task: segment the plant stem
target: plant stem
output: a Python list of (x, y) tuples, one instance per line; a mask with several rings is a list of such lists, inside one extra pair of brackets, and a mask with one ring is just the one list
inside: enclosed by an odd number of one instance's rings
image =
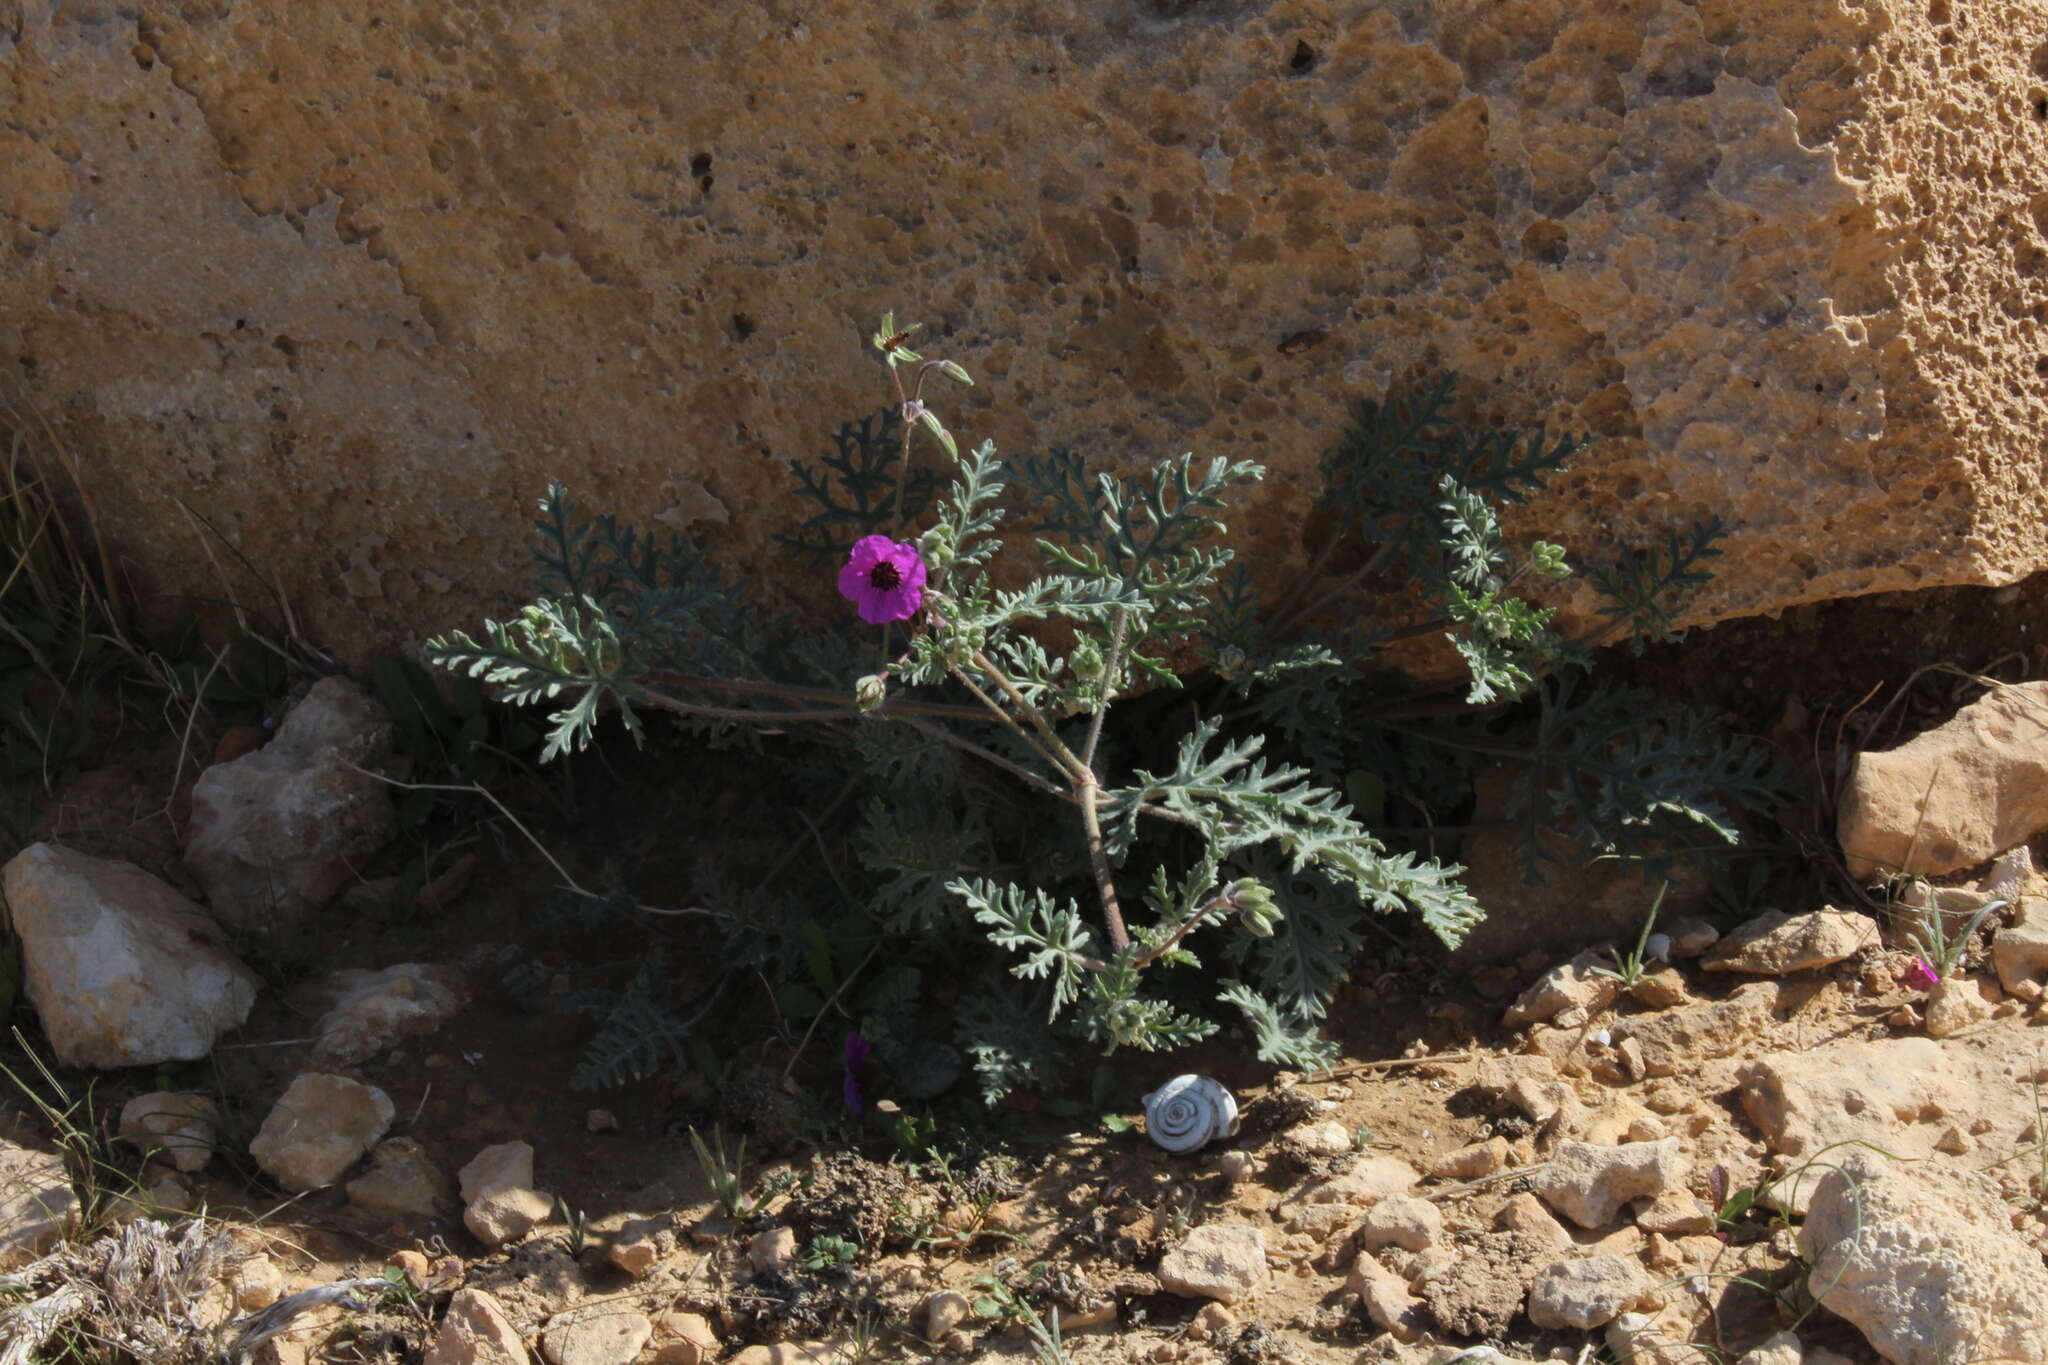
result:
[[(742, 695), (760, 695), (841, 705), (848, 716), (857, 709), (847, 693), (828, 689), (745, 680), (731, 680), (691, 675), (650, 668), (639, 675), (645, 680), (677, 686)], [(917, 715), (956, 720), (979, 720), (983, 713), (975, 707), (943, 703), (913, 701), (891, 697), (876, 711), (880, 714)]]
[(1128, 951), (1130, 940), (1115, 892), (1112, 869), (1101, 832), (1096, 802), (1100, 788), (1091, 769), (1077, 776), (1077, 795), (1093, 870), (1113, 954), (1120, 955)]
[(1082, 762), (1092, 771), (1099, 740), (1105, 717), (1113, 696), (1125, 646), (1129, 622), (1129, 609), (1119, 608), (1115, 617), (1110, 649), (1104, 668), (1101, 698), (1091, 719), (1081, 756)]
[(973, 663), (1001, 689), (1043, 739), (1059, 761), (1059, 765), (1068, 771), (1077, 784), (1084, 782), (1093, 783), (1093, 770), (1068, 748), (1038, 709), (1030, 703), (984, 652), (976, 651), (972, 656)]
[(1064, 800), (1074, 800), (1074, 794), (1040, 775), (971, 740), (966, 739), (930, 722), (916, 717), (905, 716), (905, 723), (925, 734), (974, 755), (1048, 794)]
[(1065, 765), (1013, 717), (1001, 707), (962, 669), (949, 663), (948, 671), (979, 700), (986, 709), (1021, 739), (1030, 749), (1051, 766), (1063, 772), (1068, 771)]
[(852, 705), (830, 709), (781, 711), (750, 707), (732, 708), (689, 702), (636, 685), (629, 694), (631, 699), (677, 713), (749, 724), (836, 721), (852, 719), (858, 714)]
[(1147, 966), (1170, 951), (1198, 925), (1223, 904), (1222, 896), (1218, 895), (1191, 914), (1182, 923), (1168, 938), (1139, 954), (1132, 964), (1139, 969)]

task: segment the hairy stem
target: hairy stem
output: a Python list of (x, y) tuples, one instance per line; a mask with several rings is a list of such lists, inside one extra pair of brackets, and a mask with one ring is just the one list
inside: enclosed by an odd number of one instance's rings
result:
[(1112, 700), (1126, 642), (1129, 623), (1129, 611), (1119, 607), (1115, 617), (1110, 650), (1105, 662), (1101, 699), (1092, 716), (1081, 756), (1082, 762), (1092, 771), (1104, 719)]
[(972, 754), (1048, 794), (1064, 800), (1074, 800), (1074, 794), (1039, 774), (1017, 764), (988, 748), (929, 722), (913, 716), (905, 716), (905, 723), (933, 738)]
[(1113, 871), (1101, 831), (1097, 806), (1099, 787), (1092, 771), (1086, 771), (1078, 779), (1077, 796), (1099, 897), (1103, 907), (1105, 922), (1113, 954), (1120, 955), (1128, 951), (1130, 940), (1113, 884)]
[[(725, 679), (678, 673), (659, 669), (647, 669), (639, 675), (642, 680), (676, 686), (742, 695), (774, 696), (791, 700), (835, 704), (842, 707), (841, 715), (852, 715), (857, 709), (850, 695), (843, 691), (749, 680)], [(876, 714), (909, 716), (914, 715), (943, 719), (972, 721), (982, 719), (982, 710), (973, 706), (917, 701), (891, 696), (878, 708)]]
[(1141, 969), (1149, 965), (1170, 951), (1197, 926), (1224, 904), (1222, 896), (1218, 895), (1189, 915), (1169, 937), (1138, 955), (1133, 965)]
[(1069, 771), (1064, 763), (992, 698), (962, 669), (948, 662), (948, 671), (980, 701), (985, 708), (1023, 741), (1035, 753), (1050, 766), (1064, 773)]
[(1067, 771), (1075, 782), (1094, 784), (1093, 770), (1066, 746), (1043, 715), (981, 650), (972, 655), (972, 662), (999, 687), (1042, 738), (1049, 749), (1057, 756), (1060, 766)]

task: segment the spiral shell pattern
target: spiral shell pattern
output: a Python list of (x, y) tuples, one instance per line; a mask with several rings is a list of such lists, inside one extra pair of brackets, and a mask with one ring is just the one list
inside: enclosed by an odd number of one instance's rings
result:
[(1213, 1140), (1233, 1136), (1239, 1129), (1238, 1107), (1232, 1093), (1213, 1078), (1192, 1074), (1179, 1075), (1142, 1099), (1149, 1138), (1158, 1146), (1176, 1155), (1195, 1152)]

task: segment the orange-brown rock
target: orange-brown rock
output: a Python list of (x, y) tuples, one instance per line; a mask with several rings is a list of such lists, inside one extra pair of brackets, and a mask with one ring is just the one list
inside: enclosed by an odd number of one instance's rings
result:
[(2006, 581), (2048, 563), (2048, 526), (2036, 513), (2048, 416), (2048, 92), (2038, 10), (2017, 0), (1576, 0), (1340, 6), (1324, 0), (1013, 0), (907, 8), (836, 0), (469, 6), (429, 0), (338, 6), (283, 0), (0, 0), (0, 355), (82, 459), (105, 530), (159, 597), (270, 599), (254, 577), (219, 582), (181, 498), (292, 599), (304, 634), (353, 658), (507, 607), (525, 590), (528, 509), (550, 478), (629, 518), (690, 530), (785, 593), (830, 592), (789, 570), (772, 538), (799, 514), (786, 461), (822, 450), (835, 422), (878, 406), (881, 376), (860, 343), (883, 310), (897, 307), (986, 381), (954, 403), (955, 428), (1014, 448), (1062, 443), (1123, 464), (1187, 450), (1267, 460), (1276, 472), (1238, 527), (1276, 582), (1300, 562), (1312, 471), (1353, 399), (1446, 367), (1463, 371), (1472, 414), (1606, 437), (1522, 524), (1591, 555), (1720, 512), (1735, 549), (1687, 617), (1703, 621), (1884, 588)]

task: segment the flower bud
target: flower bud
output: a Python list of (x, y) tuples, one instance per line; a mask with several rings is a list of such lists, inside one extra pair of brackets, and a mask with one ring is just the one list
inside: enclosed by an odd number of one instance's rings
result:
[(1282, 912), (1271, 890), (1255, 879), (1240, 879), (1229, 884), (1223, 891), (1223, 900), (1238, 915), (1245, 930), (1256, 937), (1271, 937), (1282, 917)]
[(1246, 652), (1236, 645), (1227, 645), (1218, 650), (1215, 661), (1216, 672), (1226, 680), (1234, 679), (1241, 674), (1249, 661)]
[(1069, 666), (1074, 677), (1085, 685), (1100, 681), (1104, 672), (1104, 660), (1099, 648), (1093, 639), (1084, 636), (1076, 645), (1069, 657)]
[(859, 710), (864, 713), (875, 711), (885, 702), (887, 694), (887, 674), (875, 674), (861, 677), (856, 684), (855, 697)]
[(942, 569), (950, 566), (956, 558), (952, 526), (942, 523), (932, 527), (922, 534), (918, 542), (919, 553), (928, 565), (935, 569)]

